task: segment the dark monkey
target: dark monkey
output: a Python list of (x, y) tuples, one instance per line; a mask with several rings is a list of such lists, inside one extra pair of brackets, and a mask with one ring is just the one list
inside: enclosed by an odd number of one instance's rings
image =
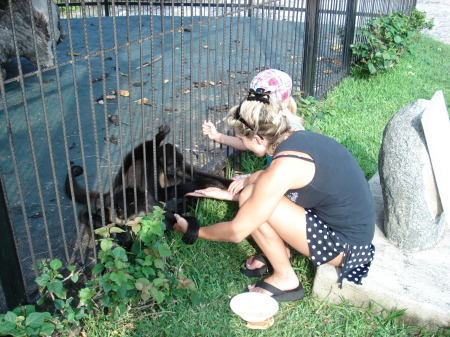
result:
[[(137, 216), (144, 215), (152, 211), (154, 206), (158, 206), (164, 209), (164, 205), (158, 201), (174, 200), (175, 196), (181, 197), (190, 192), (208, 187), (227, 188), (232, 180), (204, 172), (184, 162), (183, 156), (172, 144), (160, 145), (171, 129), (165, 125), (160, 127), (155, 139), (155, 147), (152, 139), (137, 146), (125, 156), (121, 167), (114, 180), (112, 198), (110, 192), (103, 193), (103, 211), (106, 222), (119, 224), (123, 224)], [(89, 191), (89, 207), (88, 204), (87, 191), (79, 185), (76, 178), (84, 173), (80, 166), (71, 166), (71, 175), (67, 175), (65, 186), (67, 195), (71, 198), (72, 194), (70, 184), (71, 179), (75, 198), (75, 201), (86, 206), (79, 213), (80, 222), (89, 225), (89, 216), (91, 215), (94, 228), (98, 228), (104, 225), (102, 218), (101, 192)], [(200, 225), (196, 217), (185, 217), (189, 224), (188, 230), (183, 237), (184, 242), (190, 244), (195, 242), (197, 232)], [(164, 221), (169, 229), (172, 229), (176, 221), (173, 214), (177, 209), (172, 207), (170, 211), (166, 211)], [(118, 235), (116, 239), (124, 246), (131, 246), (131, 235), (127, 232)], [(156, 150), (156, 171), (153, 162), (154, 147)], [(154, 178), (155, 174), (157, 178), (156, 187)], [(156, 190), (157, 198), (153, 197)], [(111, 208), (114, 203), (114, 213)]]

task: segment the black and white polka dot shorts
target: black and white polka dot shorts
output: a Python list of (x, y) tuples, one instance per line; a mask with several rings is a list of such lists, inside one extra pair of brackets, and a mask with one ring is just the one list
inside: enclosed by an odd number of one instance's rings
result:
[(309, 247), (312, 263), (317, 267), (332, 260), (344, 251), (344, 260), (339, 279), (341, 287), (343, 279), (357, 284), (361, 284), (362, 280), (367, 274), (374, 256), (375, 248), (372, 244), (361, 246), (349, 245), (338, 237), (338, 235), (325, 223), (315, 213), (312, 209), (305, 209), (306, 217), (307, 242)]

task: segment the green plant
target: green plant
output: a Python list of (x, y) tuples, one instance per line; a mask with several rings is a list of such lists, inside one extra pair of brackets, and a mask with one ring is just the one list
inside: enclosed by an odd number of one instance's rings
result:
[(431, 29), (433, 25), (432, 21), (428, 22), (425, 19), (425, 13), (414, 10), (411, 16), (406, 16), (402, 13), (398, 12), (394, 12), (389, 15), (372, 19), (363, 27), (357, 30), (357, 34), (363, 40), (349, 46), (357, 59), (355, 66), (363, 73), (375, 74), (380, 71), (393, 67), (400, 57), (408, 48), (417, 32), (423, 28), (427, 28)]
[(37, 266), (41, 271), (41, 275), (35, 280), (38, 285), (41, 296), (37, 303), (40, 307), (43, 304), (46, 298), (50, 298), (56, 310), (57, 314), (53, 315), (48, 312), (38, 312), (36, 305), (30, 305), (20, 306), (8, 312), (4, 315), (0, 315), (0, 334), (4, 335), (21, 336), (36, 336), (51, 335), (54, 331), (63, 329), (67, 325), (78, 324), (80, 319), (84, 316), (84, 308), (73, 308), (71, 304), (73, 297), (67, 298), (67, 291), (64, 286), (64, 282), (70, 279), (75, 283), (78, 281), (79, 273), (75, 271), (75, 267), (71, 266), (67, 268), (70, 273), (65, 277), (61, 274), (62, 262), (56, 258), (49, 263), (43, 261)]
[(4, 336), (8, 335), (15, 336), (49, 336), (57, 329), (63, 327), (57, 316), (53, 316), (48, 312), (36, 312), (36, 307), (32, 305), (23, 306), (17, 307), (11, 311), (9, 311), (5, 314), (0, 314), (0, 335)]
[(313, 131), (318, 131), (316, 127), (316, 122), (321, 119), (325, 117), (325, 115), (334, 115), (334, 112), (331, 110), (326, 110), (323, 104), (311, 96), (304, 98), (300, 96), (296, 96), (295, 98), (297, 105), (297, 114), (304, 118), (307, 122), (306, 129)]
[(41, 296), (37, 303), (40, 306), (49, 301), (53, 315), (49, 312), (37, 312), (36, 306), (30, 305), (18, 307), (0, 316), (0, 334), (16, 336), (37, 336), (50, 335), (56, 331), (60, 332), (75, 330), (87, 315), (106, 314), (116, 319), (137, 305), (148, 307), (160, 306), (184, 294), (184, 289), (196, 290), (195, 283), (184, 275), (179, 268), (167, 266), (167, 259), (172, 254), (169, 246), (164, 238), (165, 226), (163, 219), (164, 210), (157, 206), (150, 215), (135, 219), (128, 223), (135, 239), (130, 253), (123, 248), (116, 245), (110, 235), (126, 231), (111, 224), (95, 230), (96, 234), (102, 237), (99, 241), (100, 245), (99, 260), (92, 270), (93, 278), (86, 283), (85, 287), (79, 290), (75, 296), (68, 297), (68, 292), (64, 283), (70, 280), (74, 285), (78, 282), (81, 271), (76, 271), (74, 266), (67, 267), (68, 275), (63, 277), (63, 265), (60, 260), (44, 261), (40, 263), (41, 274), (36, 280)]

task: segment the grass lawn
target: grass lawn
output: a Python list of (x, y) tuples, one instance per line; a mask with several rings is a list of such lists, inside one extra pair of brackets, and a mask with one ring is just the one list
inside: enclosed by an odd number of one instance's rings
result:
[[(293, 265), (303, 283), (307, 294), (303, 300), (289, 303), (280, 303), (280, 310), (275, 317), (275, 324), (267, 331), (249, 330), (241, 319), (232, 313), (229, 307), (230, 299), (256, 280), (247, 278), (238, 271), (243, 259), (255, 251), (247, 242), (236, 244), (198, 240), (194, 246), (183, 245), (178, 235), (170, 233), (168, 239), (175, 254), (169, 265), (180, 267), (187, 276), (195, 281), (198, 290), (187, 297), (176, 301), (163, 308), (140, 308), (114, 322), (88, 318), (85, 328), (87, 336), (315, 336), (450, 336), (450, 330), (428, 331), (419, 327), (408, 326), (397, 319), (402, 313), (385, 311), (381, 314), (376, 314), (368, 308), (357, 308), (347, 303), (336, 305), (319, 300), (310, 294), (315, 271), (308, 258), (294, 254)], [(419, 99), (430, 99), (437, 90), (444, 90), (445, 101), (450, 102), (450, 46), (435, 41), (427, 37), (422, 37), (411, 47), (411, 54), (405, 55), (395, 68), (371, 78), (365, 79), (347, 78), (324, 99), (320, 107), (326, 113), (324, 118), (317, 120), (314, 129), (336, 139), (347, 147), (358, 160), (368, 179), (377, 171), (377, 159), (385, 125), (400, 108)], [(236, 210), (236, 204), (211, 200), (202, 200), (196, 211), (202, 223), (206, 225), (231, 218)]]

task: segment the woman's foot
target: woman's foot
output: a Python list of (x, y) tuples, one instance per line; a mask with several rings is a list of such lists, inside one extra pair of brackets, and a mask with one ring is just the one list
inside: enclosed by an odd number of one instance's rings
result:
[(300, 299), (304, 297), (304, 290), (301, 284), (296, 276), (294, 277), (280, 278), (272, 275), (266, 279), (260, 280), (253, 285), (248, 286), (248, 291), (253, 292), (257, 292), (266, 294), (272, 297), (279, 302), (292, 301)]
[[(261, 253), (250, 256), (247, 260), (243, 260), (244, 267), (240, 269), (243, 274), (249, 277), (260, 277), (268, 272), (272, 272), (273, 270), (272, 266), (267, 258)], [(289, 248), (286, 247), (288, 255), (290, 257), (290, 261), (292, 264), (292, 257)]]
[(240, 270), (243, 274), (249, 277), (259, 277), (265, 274), (270, 271), (272, 271), (272, 267), (269, 261), (261, 254), (256, 254), (247, 259), (242, 262), (244, 266)]

